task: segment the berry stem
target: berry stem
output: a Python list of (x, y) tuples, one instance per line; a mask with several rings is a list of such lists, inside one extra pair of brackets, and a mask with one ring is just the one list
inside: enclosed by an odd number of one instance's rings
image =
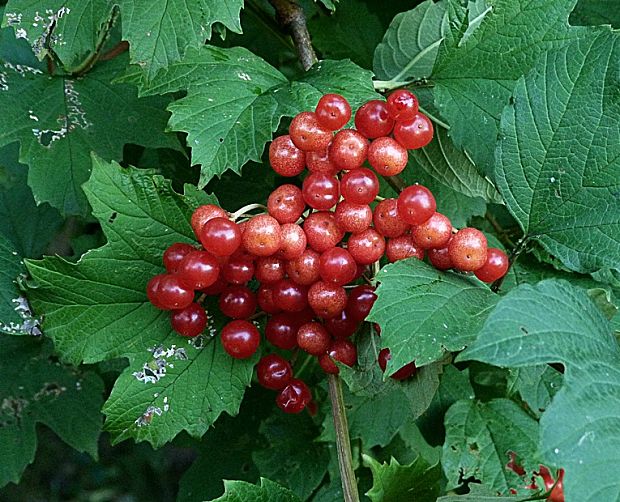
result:
[(499, 291), (504, 280), (511, 268), (525, 248), (528, 241), (528, 237), (524, 237), (520, 239), (515, 248), (514, 248), (509, 256), (509, 266), (507, 271), (505, 275), (493, 282), (491, 286), (491, 290), (496, 293)]
[(344, 499), (345, 502), (360, 502), (353, 464), (349, 433), (340, 378), (336, 375), (328, 374), (329, 394), (332, 407), (332, 414), (334, 421), (338, 456)]
[(299, 53), (299, 58), (303, 68), (307, 70), (313, 66), (318, 60), (315, 52), (312, 46), (311, 38), (307, 28), (305, 15), (301, 6), (294, 2), (289, 0), (269, 0), (276, 11), (276, 18), (283, 27), (289, 30)]
[(397, 175), (392, 176), (383, 176), (383, 178), (393, 189), (398, 195), (401, 191), (408, 186), (403, 179)]
[(230, 218), (235, 221), (249, 212), (257, 209), (261, 209), (267, 212), (268, 210), (266, 206), (262, 204), (256, 203), (252, 203), (254, 204), (249, 204), (240, 208), (240, 209), (235, 212), (231, 214)]

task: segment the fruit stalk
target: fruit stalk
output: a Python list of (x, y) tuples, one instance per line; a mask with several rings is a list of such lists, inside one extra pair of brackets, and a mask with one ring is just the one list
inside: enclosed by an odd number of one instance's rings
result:
[(312, 65), (318, 61), (316, 54), (312, 46), (310, 35), (307, 28), (305, 16), (303, 9), (297, 3), (287, 0), (269, 0), (276, 11), (276, 17), (279, 23), (284, 27), (289, 30), (299, 54), (299, 58), (304, 70), (308, 70)]

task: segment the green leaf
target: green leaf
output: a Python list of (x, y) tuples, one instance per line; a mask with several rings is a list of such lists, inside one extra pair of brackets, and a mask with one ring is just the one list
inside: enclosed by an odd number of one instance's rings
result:
[(103, 383), (95, 373), (79, 373), (74, 369), (60, 365), (51, 356), (50, 345), (31, 337), (11, 337), (0, 334), (0, 372), (3, 377), (0, 382), (0, 442), (3, 446), (3, 458), (0, 464), (0, 488), (10, 482), (17, 483), (27, 465), (34, 461), (37, 443), (36, 424), (41, 423), (49, 427), (65, 442), (78, 451), (87, 453), (96, 458), (102, 419), (100, 412), (102, 403)]
[(615, 28), (620, 28), (620, 1), (616, 0), (579, 0), (569, 19), (571, 25), (599, 25), (608, 24)]
[[(200, 437), (223, 411), (234, 415), (238, 410), (245, 388), (250, 382), (254, 360), (235, 360), (226, 355), (218, 340), (213, 337), (225, 321), (217, 309), (209, 307), (211, 323), (206, 335), (190, 340), (180, 338), (170, 328), (169, 313), (155, 309), (146, 299), (145, 286), (151, 277), (163, 271), (161, 257), (165, 249), (174, 242), (194, 242), (194, 236), (189, 221), (191, 212), (199, 203), (193, 196), (183, 197), (175, 193), (164, 179), (139, 170), (108, 164), (97, 158), (93, 160), (93, 174), (84, 188), (96, 218), (100, 221), (108, 241), (104, 247), (90, 251), (75, 265), (57, 257), (28, 262), (27, 267), (36, 285), (28, 294), (36, 313), (45, 314), (44, 331), (54, 340), (56, 348), (66, 360), (73, 362), (95, 362), (118, 357), (129, 357), (130, 365), (118, 379), (104, 410), (107, 416), (106, 426), (116, 442), (129, 437), (149, 441), (157, 447), (168, 441), (183, 429), (195, 436)], [(198, 401), (191, 396), (203, 396)]]
[(543, 0), (494, 0), (480, 23), (474, 23), (475, 31), (471, 32), (472, 19), (461, 15), (459, 6), (451, 9), (450, 23), (452, 31), (440, 48), (431, 78), (435, 85), (433, 89), (436, 104), (451, 127), (450, 134), (457, 146), (467, 151), (478, 166), (486, 173), (491, 173), (494, 162), (494, 151), (502, 110), (509, 101), (515, 82), (532, 67), (540, 57), (565, 45), (587, 31), (583, 28), (570, 28), (567, 21), (575, 0), (561, 0), (550, 2)]
[(419, 456), (412, 462), (406, 465), (401, 465), (393, 458), (388, 462), (380, 463), (368, 455), (363, 454), (364, 464), (371, 469), (373, 476), (373, 485), (371, 490), (366, 493), (372, 502), (381, 502), (385, 501), (396, 502), (409, 502), (413, 500), (435, 500), (439, 493), (439, 484), (441, 477), (441, 470), (439, 464), (431, 465)]
[(508, 389), (511, 394), (518, 394), (522, 400), (526, 402), (532, 412), (539, 417), (549, 405), (552, 399), (561, 387), (563, 379), (562, 374), (547, 364), (527, 367), (510, 369), (508, 379)]
[(160, 69), (168, 67), (182, 60), (189, 48), (196, 49), (204, 45), (205, 40), (211, 39), (213, 24), (220, 23), (233, 32), (240, 33), (241, 29), (239, 16), (244, 0), (157, 0), (147, 3), (137, 0), (121, 0), (120, 5), (123, 22), (123, 38), (130, 43), (131, 62), (142, 67), (146, 80), (152, 80)]
[(553, 362), (562, 363), (565, 367), (564, 384), (540, 419), (540, 447), (545, 465), (565, 468), (564, 488), (566, 499), (583, 501), (618, 500), (619, 482), (613, 473), (619, 459), (620, 443), (616, 432), (620, 427), (620, 348), (609, 323), (583, 290), (574, 287), (565, 281), (547, 280), (535, 286), (523, 285), (511, 291), (501, 300), (485, 324), (477, 340), (460, 357), (464, 360), (479, 360), (500, 366), (518, 368)]
[[(0, 147), (19, 140), (21, 145), (19, 161), (29, 166), (28, 179), (37, 203), (48, 202), (65, 214), (87, 215), (89, 208), (81, 186), (89, 177), (91, 166), (91, 150), (107, 160), (122, 158), (123, 146), (129, 142), (146, 146), (179, 148), (175, 136), (163, 133), (168, 115), (162, 108), (170, 101), (165, 98), (138, 99), (136, 89), (126, 84), (112, 85), (111, 80), (124, 70), (127, 58), (122, 56), (98, 65), (83, 78), (75, 79), (63, 75), (48, 76), (39, 69), (21, 64), (22, 60), (6, 60), (0, 76), (0, 106), (4, 111), (0, 117)], [(5, 35), (1, 41), (10, 45), (16, 42)]]
[(307, 413), (293, 416), (276, 413), (265, 421), (260, 428), (260, 432), (266, 439), (268, 444), (263, 448), (257, 449), (253, 452), (252, 457), (260, 473), (290, 489), (303, 500), (307, 500), (320, 484), (326, 474), (329, 461), (329, 454), (325, 444), (316, 442), (318, 432), (311, 419)]
[(522, 486), (524, 480), (513, 471), (506, 468), (511, 452), (516, 453), (519, 464), (528, 472), (538, 469), (537, 454), (538, 423), (515, 403), (506, 399), (495, 399), (485, 403), (468, 400), (461, 400), (452, 405), (445, 416), (446, 439), (443, 447), (442, 466), (448, 480), (447, 489), (451, 490), (461, 485), (462, 480), (473, 477), (500, 494), (508, 494), (510, 488), (516, 489)]
[[(520, 80), (515, 90), (514, 101), (502, 114), (502, 137), (498, 146), (497, 183), (508, 207), (521, 226), (526, 235), (540, 242), (548, 252), (560, 259), (566, 267), (579, 272), (593, 272), (600, 268), (620, 268), (620, 206), (617, 199), (620, 186), (620, 96), (614, 89), (618, 65), (614, 63), (620, 58), (620, 37), (605, 30), (596, 37), (585, 38), (546, 56), (526, 78)], [(551, 97), (548, 89), (556, 89)]]
[(387, 371), (399, 368), (414, 360), (418, 368), (441, 359), (447, 351), (458, 351), (473, 341), (486, 317), (497, 301), (497, 297), (489, 289), (473, 279), (453, 273), (440, 272), (417, 259), (408, 259), (384, 267), (376, 278), (380, 284), (377, 290), (378, 298), (367, 320), (378, 322), (382, 329), (381, 346), (390, 348), (391, 356)]
[(426, 0), (410, 11), (400, 13), (393, 20), (385, 34), (383, 40), (375, 49), (373, 68), (377, 78), (388, 81), (394, 85), (399, 82), (404, 82), (430, 76), (446, 28), (446, 20), (447, 1), (434, 2), (430, 0)]
[(25, 268), (19, 255), (10, 242), (0, 233), (0, 332), (11, 334), (33, 334), (28, 332), (29, 325), (25, 324), (31, 315), (27, 302), (20, 294), (16, 281), (19, 275), (25, 273)]
[(438, 498), (436, 502), (503, 502), (507, 501), (512, 502), (524, 502), (532, 500), (533, 492), (530, 492), (522, 496), (495, 496), (495, 492), (482, 485), (471, 483), (469, 486), (470, 490), (468, 494), (464, 495), (449, 495)]
[(211, 501), (213, 502), (301, 502), (301, 499), (289, 490), (268, 479), (261, 478), (259, 486), (242, 481), (224, 481), (225, 487), (225, 493), (220, 497)]

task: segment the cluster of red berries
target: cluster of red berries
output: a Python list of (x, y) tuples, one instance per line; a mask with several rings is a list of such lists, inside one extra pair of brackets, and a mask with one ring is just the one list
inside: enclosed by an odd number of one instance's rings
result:
[[(336, 374), (339, 370), (334, 360), (352, 367), (357, 361), (356, 345), (349, 340), (369, 313), (376, 298), (373, 286), (356, 283), (365, 277), (368, 265), (378, 262), (385, 254), (390, 262), (410, 257), (423, 258), (427, 249), (430, 262), (437, 268), (474, 271), (481, 280), (492, 281), (506, 273), (507, 257), (499, 250), (488, 249), (484, 234), (470, 227), (454, 233), (449, 219), (436, 211), (435, 199), (428, 189), (417, 184), (404, 189), (396, 200), (378, 198), (379, 181), (374, 171), (386, 177), (400, 173), (408, 163), (407, 149), (424, 147), (433, 137), (431, 120), (418, 111), (417, 98), (407, 90), (393, 92), (386, 101), (372, 100), (360, 107), (355, 116), (356, 129), (341, 129), (351, 118), (351, 106), (341, 95), (329, 94), (322, 97), (315, 112), (302, 112), (293, 119), (288, 134), (274, 139), (268, 152), (272, 168), (281, 176), (294, 177), (309, 168), (301, 188), (293, 184), (282, 184), (269, 195), (266, 212), (238, 221), (244, 209), (232, 216), (216, 205), (202, 205), (192, 214), (191, 225), (203, 249), (182, 243), (172, 244), (162, 256), (167, 273), (154, 277), (147, 286), (147, 294), (154, 306), (171, 311), (171, 325), (181, 336), (198, 336), (207, 326), (207, 315), (194, 294), (219, 295), (220, 312), (232, 319), (221, 331), (221, 342), (227, 354), (240, 359), (251, 357), (260, 345), (261, 335), (253, 322), (258, 307), (269, 316), (264, 337), (276, 348), (284, 350), (301, 349), (317, 358), (324, 372)], [(290, 363), (277, 354), (263, 356), (257, 367), (258, 381), (265, 387), (279, 391), (276, 402), (285, 412), (298, 413), (311, 402), (312, 394), (304, 382), (294, 378)], [(413, 361), (391, 376), (397, 380), (408, 378), (416, 371)], [(390, 353), (383, 348), (377, 361), (384, 372)], [(255, 278), (259, 287), (247, 286)], [(367, 160), (374, 170), (362, 167)], [(373, 211), (369, 205), (379, 199)], [(344, 286), (353, 287), (347, 295)]]

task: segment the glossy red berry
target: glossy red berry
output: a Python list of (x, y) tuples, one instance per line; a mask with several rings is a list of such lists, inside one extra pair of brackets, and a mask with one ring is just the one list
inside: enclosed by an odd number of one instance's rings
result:
[(219, 307), (222, 313), (226, 316), (235, 319), (246, 319), (251, 316), (255, 312), (257, 304), (256, 296), (250, 289), (245, 286), (229, 286), (221, 294), (219, 300)]
[(310, 322), (301, 325), (297, 333), (297, 343), (300, 348), (310, 354), (315, 355), (320, 355), (326, 352), (330, 345), (331, 341), (331, 336), (323, 325), (317, 322)]
[(401, 173), (406, 167), (408, 160), (408, 154), (407, 150), (391, 137), (380, 137), (371, 142), (368, 152), (368, 160), (371, 166), (382, 176), (393, 176)]
[(425, 115), (418, 112), (414, 118), (410, 120), (402, 121), (397, 122), (394, 128), (394, 138), (404, 147), (408, 149), (418, 149), (427, 145), (433, 139), (433, 126), (431, 120)]
[(307, 239), (305, 232), (300, 225), (288, 223), (281, 226), (281, 246), (279, 252), (279, 256), (286, 260), (290, 260), (298, 258), (304, 251), (306, 249)]
[(397, 237), (403, 234), (409, 230), (409, 225), (401, 217), (397, 208), (397, 199), (388, 198), (378, 203), (375, 208), (373, 214), (373, 222), (375, 229), (385, 237)]
[(315, 112), (319, 124), (328, 129), (333, 131), (342, 128), (351, 119), (351, 108), (347, 100), (342, 96), (338, 94), (324, 94), (318, 102)]
[(357, 131), (352, 129), (345, 129), (336, 133), (329, 148), (328, 154), (331, 161), (338, 169), (349, 170), (359, 168), (367, 158), (368, 148), (368, 140), (361, 134)]
[(342, 178), (340, 186), (343, 198), (348, 202), (358, 204), (369, 204), (374, 201), (379, 192), (380, 187), (378, 178), (374, 172), (366, 168), (359, 168), (346, 173)]
[(369, 285), (359, 285), (352, 289), (350, 292), (346, 308), (347, 316), (353, 320), (353, 321), (360, 322), (364, 321), (370, 312), (377, 298), (375, 292), (375, 288)]
[(357, 350), (354, 344), (350, 341), (346, 339), (336, 339), (331, 344), (327, 352), (319, 357), (319, 364), (326, 373), (333, 374), (339, 374), (339, 369), (334, 361), (337, 361), (350, 367), (354, 366), (357, 361)]
[(418, 101), (415, 95), (409, 91), (404, 89), (399, 89), (390, 94), (387, 99), (387, 106), (390, 116), (396, 121), (407, 121), (413, 119), (418, 112)]
[(243, 245), (246, 251), (256, 256), (269, 256), (274, 254), (280, 249), (281, 241), (281, 232), (280, 225), (276, 219), (271, 216), (265, 214), (261, 214), (253, 217), (246, 222), (245, 229), (242, 238)]
[(211, 219), (205, 223), (201, 231), (200, 240), (205, 250), (216, 256), (230, 256), (238, 249), (241, 243), (241, 230), (236, 223), (226, 218), (218, 217)]
[(317, 173), (312, 173), (305, 178), (302, 188), (303, 198), (306, 204), (312, 208), (321, 211), (328, 210), (335, 206), (338, 201), (340, 194), (340, 185), (338, 179), (333, 176)]
[(268, 314), (275, 314), (281, 312), (281, 309), (274, 297), (273, 284), (261, 284), (257, 292), (257, 303), (259, 308), (263, 311)]
[(293, 375), (293, 371), (290, 363), (279, 355), (275, 354), (269, 354), (260, 359), (256, 367), (258, 382), (264, 387), (273, 390), (280, 390), (290, 383)]
[(249, 257), (242, 255), (238, 256), (232, 256), (222, 267), (222, 275), (227, 282), (233, 284), (240, 285), (248, 283), (253, 278), (255, 271), (255, 266), (253, 261)]
[(227, 282), (223, 278), (221, 272), (220, 274), (214, 283), (210, 286), (206, 288), (203, 288), (199, 291), (206, 295), (211, 296), (216, 296), (220, 294), (227, 286)]
[(192, 303), (183, 309), (172, 311), (171, 316), (171, 325), (174, 330), (181, 335), (187, 337), (194, 337), (202, 333), (207, 325), (208, 318), (205, 311), (198, 303)]
[(201, 289), (206, 288), (215, 283), (220, 273), (220, 267), (215, 257), (206, 251), (194, 250), (185, 256), (179, 265), (177, 272), (179, 276), (186, 284), (194, 289)]
[(306, 207), (301, 190), (297, 186), (290, 184), (286, 184), (278, 187), (271, 193), (268, 199), (267, 206), (269, 214), (277, 220), (280, 224), (289, 223), (295, 223), (301, 216)]
[(306, 218), (303, 226), (307, 239), (307, 243), (311, 248), (320, 253), (335, 246), (341, 241), (344, 236), (344, 231), (338, 225), (334, 213), (325, 211), (312, 213)]
[(161, 274), (153, 277), (147, 285), (147, 296), (152, 304), (156, 307), (163, 310), (177, 310), (186, 308), (191, 304), (194, 298), (194, 290), (181, 280), (178, 275), (166, 274)]
[(197, 249), (187, 243), (174, 243), (166, 249), (163, 255), (163, 262), (167, 271), (171, 273), (177, 272), (179, 266), (181, 262), (186, 255)]
[(327, 149), (332, 139), (332, 132), (318, 123), (316, 114), (312, 112), (302, 112), (292, 119), (289, 129), (289, 133), (292, 141), (296, 147), (304, 151), (323, 151)]
[(285, 266), (286, 272), (291, 280), (299, 284), (308, 286), (314, 283), (320, 279), (319, 264), (320, 266), (320, 254), (312, 249), (306, 249), (301, 256), (293, 260), (288, 261)]
[(262, 257), (257, 259), (255, 265), (255, 278), (262, 283), (273, 283), (285, 277), (285, 261), (277, 256), (269, 256), (267, 257)]
[[(417, 372), (417, 368), (413, 362), (407, 364), (391, 375), (389, 376), (393, 379), (398, 380), (404, 380), (410, 377)], [(391, 358), (390, 350), (387, 348), (383, 348), (380, 352), (378, 358), (378, 363), (382, 371), (385, 372), (388, 362)]]
[(200, 239), (202, 228), (208, 220), (218, 217), (227, 218), (227, 214), (226, 211), (218, 206), (211, 204), (199, 206), (193, 213), (191, 217), (191, 225), (197, 238)]
[(463, 271), (475, 271), (484, 266), (487, 258), (487, 240), (483, 233), (473, 228), (467, 227), (460, 230), (452, 236), (448, 246), (448, 250), (449, 256), (454, 268)]
[(347, 296), (343, 287), (322, 281), (319, 281), (310, 286), (308, 293), (308, 303), (317, 316), (327, 319), (337, 316), (346, 307), (347, 301)]
[(379, 260), (384, 254), (386, 245), (384, 237), (375, 229), (369, 228), (363, 232), (356, 234), (352, 234), (349, 239), (347, 245), (348, 250), (358, 264), (367, 265), (371, 264)]
[(299, 312), (305, 309), (308, 305), (307, 298), (307, 288), (304, 286), (296, 283), (289, 279), (283, 279), (273, 284), (273, 289), (274, 299), (277, 305), (283, 310), (289, 312)]
[(312, 395), (306, 384), (301, 380), (293, 378), (281, 391), (276, 398), (276, 403), (279, 408), (286, 413), (292, 414), (301, 413), (312, 400)]
[(269, 159), (272, 169), (278, 174), (285, 177), (291, 177), (296, 176), (304, 170), (305, 166), (305, 153), (294, 144), (289, 135), (284, 135), (275, 138), (272, 142), (269, 149)]
[(448, 249), (449, 243), (445, 247), (441, 248), (433, 249), (428, 250), (428, 257), (430, 262), (436, 269), (441, 270), (447, 270), (453, 268), (453, 265), (449, 255)]
[(445, 247), (450, 240), (452, 235), (452, 225), (449, 219), (443, 214), (435, 212), (428, 220), (421, 224), (413, 227), (411, 233), (413, 241), (417, 246), (423, 249), (440, 248)]
[(343, 311), (335, 317), (325, 320), (324, 325), (328, 332), (335, 338), (346, 338), (352, 336), (359, 326), (359, 322), (351, 318), (345, 307)]
[(412, 257), (422, 260), (424, 259), (424, 249), (416, 246), (413, 241), (410, 235), (403, 235), (395, 238), (389, 239), (386, 245), (386, 256), (389, 261), (393, 263), (394, 262)]
[(376, 138), (383, 136), (387, 136), (391, 133), (394, 126), (394, 121), (389, 114), (386, 102), (379, 100), (370, 100), (359, 108), (355, 115), (355, 127), (362, 135), (369, 139)]
[(245, 359), (250, 357), (255, 354), (259, 346), (261, 337), (258, 329), (250, 322), (243, 320), (233, 320), (224, 326), (221, 332), (221, 339), (224, 350), (232, 357), (238, 359)]
[(373, 215), (372, 210), (368, 204), (356, 204), (348, 202), (346, 200), (341, 202), (336, 206), (335, 215), (338, 226), (345, 232), (358, 233), (363, 231), (371, 226)]
[(300, 325), (299, 318), (299, 314), (295, 314), (284, 312), (272, 316), (267, 322), (265, 329), (265, 337), (271, 344), (278, 348), (286, 350), (291, 350), (297, 346), (297, 332)]
[(329, 156), (329, 146), (325, 151), (309, 152), (306, 153), (306, 166), (311, 173), (318, 173), (333, 176), (339, 169), (331, 160)]
[(357, 264), (349, 252), (341, 247), (334, 247), (321, 254), (320, 260), (319, 271), (322, 279), (326, 282), (342, 286), (354, 280), (357, 273)]
[(413, 185), (404, 189), (399, 195), (397, 202), (398, 213), (405, 222), (411, 225), (420, 225), (426, 221), (435, 213), (436, 207), (436, 202), (432, 193), (425, 187), (421, 185)]
[(509, 260), (507, 255), (499, 249), (495, 248), (487, 248), (487, 257), (483, 266), (475, 271), (476, 277), (484, 282), (491, 283), (505, 275), (509, 266)]

